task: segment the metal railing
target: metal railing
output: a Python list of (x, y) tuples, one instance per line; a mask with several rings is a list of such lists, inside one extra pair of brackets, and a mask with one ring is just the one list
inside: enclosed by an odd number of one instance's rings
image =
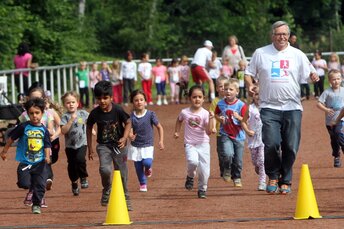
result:
[[(78, 92), (79, 89), (76, 81), (75, 80), (75, 75), (78, 70), (79, 63), (74, 63), (76, 64), (72, 64), (53, 66), (44, 66), (33, 69), (23, 69), (1, 70), (0, 73), (0, 91), (4, 92), (10, 99), (13, 103), (17, 103), (17, 97), (18, 93), (16, 89), (15, 82), (15, 76), (16, 78), (19, 72), (20, 84), (20, 92), (23, 93), (24, 91), (23, 77), (26, 77), (22, 74), (25, 72), (28, 72), (28, 85), (30, 86), (33, 82), (37, 81), (43, 83), (45, 91), (50, 89), (52, 101), (59, 101), (61, 97), (65, 92), (69, 91), (74, 90)], [(173, 59), (169, 58), (165, 58), (162, 60), (166, 63), (168, 63)], [(87, 65), (89, 67), (94, 63), (101, 64), (101, 62), (88, 62)], [(322, 55), (325, 56), (329, 56), (332, 52), (323, 52)], [(335, 53), (342, 56), (344, 55), (344, 51), (340, 51)], [(313, 53), (305, 53), (309, 57), (313, 57)], [(138, 64), (141, 60), (133, 60)], [(156, 62), (152, 58), (149, 62)], [(112, 63), (112, 61), (107, 61), (108, 65)], [(0, 97), (0, 104), (3, 104), (2, 100)], [(192, 61), (192, 58), (189, 58), (189, 61)], [(247, 57), (248, 61), (251, 57)], [(10, 88), (7, 86), (10, 85)]]

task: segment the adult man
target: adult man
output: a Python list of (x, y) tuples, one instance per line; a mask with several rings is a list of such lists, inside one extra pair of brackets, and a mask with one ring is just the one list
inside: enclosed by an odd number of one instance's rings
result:
[(319, 79), (305, 54), (300, 50), (290, 46), (288, 42), (290, 31), (288, 24), (283, 21), (277, 21), (272, 26), (271, 36), (272, 40), (272, 44), (257, 49), (253, 55), (250, 64), (245, 73), (245, 80), (250, 93), (255, 93), (256, 86), (253, 82), (252, 76), (258, 82), (260, 99), (261, 117), (263, 124), (262, 136), (265, 147), (265, 171), (269, 178), (269, 182), (267, 188), (267, 193), (275, 193), (279, 190), (283, 194), (287, 194), (291, 192), (292, 169), (299, 146), (301, 134), (301, 129), (302, 107), (300, 99), (300, 87), (299, 82), (309, 77), (314, 81), (320, 80)]
[(210, 83), (209, 84), (210, 96), (210, 100), (214, 100), (215, 96), (214, 84), (206, 69), (206, 68), (210, 68), (215, 67), (212, 61), (212, 51), (213, 45), (211, 41), (207, 40), (204, 43), (204, 47), (200, 48), (199, 47), (194, 55), (194, 56), (193, 60), (191, 64), (191, 71), (193, 79), (196, 84), (200, 84), (206, 82)]

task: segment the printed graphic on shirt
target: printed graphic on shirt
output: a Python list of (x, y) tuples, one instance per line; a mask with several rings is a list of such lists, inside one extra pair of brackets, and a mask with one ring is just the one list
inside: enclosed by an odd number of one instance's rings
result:
[(40, 155), (39, 154), (43, 147), (43, 132), (39, 130), (30, 130), (27, 132), (28, 140), (28, 151), (25, 153), (25, 157), (31, 162), (35, 162), (39, 160), (40, 159)]
[(118, 131), (119, 126), (118, 122), (109, 121), (105, 121), (104, 130), (103, 128), (102, 137), (103, 139), (109, 142), (118, 142), (119, 138), (120, 140), (119, 129)]
[(280, 60), (276, 61), (271, 61), (271, 77), (272, 81), (277, 81), (279, 82), (288, 80), (289, 73), (288, 73), (290, 65), (289, 64), (289, 60)]
[(188, 124), (192, 127), (194, 128), (198, 127), (201, 127), (201, 119), (198, 117), (193, 117), (195, 118), (191, 118), (188, 120)]
[(228, 110), (227, 109), (223, 115), (225, 118), (225, 123), (223, 124), (223, 128), (226, 133), (230, 136), (234, 136), (233, 137), (237, 136), (240, 130), (240, 123), (233, 115), (233, 111), (229, 109)]

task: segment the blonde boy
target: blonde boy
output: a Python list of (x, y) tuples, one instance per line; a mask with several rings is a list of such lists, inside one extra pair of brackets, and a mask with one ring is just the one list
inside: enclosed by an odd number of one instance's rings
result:
[(332, 155), (334, 158), (334, 167), (341, 167), (340, 153), (340, 149), (344, 150), (344, 138), (343, 134), (341, 130), (343, 126), (343, 118), (334, 128), (331, 123), (334, 122), (344, 106), (344, 89), (341, 85), (342, 80), (340, 70), (331, 70), (328, 74), (329, 83), (331, 87), (325, 90), (321, 95), (318, 100), (317, 107), (321, 110), (325, 112), (326, 127), (330, 136), (332, 151)]
[(247, 105), (237, 97), (239, 93), (239, 83), (237, 79), (231, 78), (224, 85), (224, 99), (220, 100), (217, 105), (215, 111), (215, 117), (220, 123), (220, 129), (219, 131), (220, 135), (218, 143), (218, 148), (221, 159), (223, 163), (223, 179), (227, 182), (233, 181), (235, 187), (242, 187), (241, 179), (242, 163), (243, 153), (244, 149), (245, 133), (241, 125), (241, 122), (247, 111)]

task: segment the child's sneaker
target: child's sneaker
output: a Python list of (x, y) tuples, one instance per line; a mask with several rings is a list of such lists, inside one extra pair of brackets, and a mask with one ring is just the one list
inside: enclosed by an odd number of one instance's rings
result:
[(79, 191), (78, 184), (77, 182), (73, 182), (71, 186), (72, 186), (72, 192), (74, 196), (78, 196), (79, 195)]
[(26, 195), (25, 199), (24, 200), (24, 205), (27, 206), (32, 206), (33, 202), (32, 204), (32, 198), (33, 194), (30, 190)]
[(185, 188), (188, 190), (192, 190), (193, 188), (194, 179), (188, 176), (186, 177)]
[(46, 190), (49, 190), (47, 191), (51, 190), (53, 182), (53, 180), (51, 179), (47, 179), (46, 182)]
[(139, 191), (142, 192), (147, 192), (147, 185), (145, 184), (140, 184)]
[(157, 103), (158, 106), (161, 106), (162, 104), (161, 100), (158, 100)]
[(131, 201), (128, 199), (126, 199), (127, 210), (129, 211), (133, 211), (133, 206), (132, 208)]
[(41, 207), (37, 205), (33, 205), (32, 208), (32, 213), (35, 214), (41, 214)]
[(145, 168), (145, 176), (147, 177), (151, 177), (152, 175), (152, 168)]
[(334, 160), (334, 167), (338, 168), (341, 167), (341, 162), (340, 157), (335, 157)]
[(233, 178), (234, 187), (242, 187), (241, 179), (239, 178), (235, 178), (234, 180)]
[(83, 189), (85, 189), (89, 187), (88, 181), (86, 177), (85, 178), (81, 178), (80, 181), (82, 190)]
[(258, 187), (258, 191), (266, 191), (266, 185), (263, 181), (262, 183), (259, 183)]
[(111, 190), (103, 190), (101, 200), (101, 205), (103, 206), (107, 206), (108, 202), (109, 202), (109, 198)]
[(164, 105), (168, 105), (168, 101), (165, 99), (164, 98), (163, 103)]
[(48, 206), (46, 202), (44, 196), (41, 201), (41, 206), (39, 207), (43, 208), (47, 208)]
[(198, 193), (198, 198), (204, 199), (208, 198), (206, 196), (206, 191), (199, 190)]

